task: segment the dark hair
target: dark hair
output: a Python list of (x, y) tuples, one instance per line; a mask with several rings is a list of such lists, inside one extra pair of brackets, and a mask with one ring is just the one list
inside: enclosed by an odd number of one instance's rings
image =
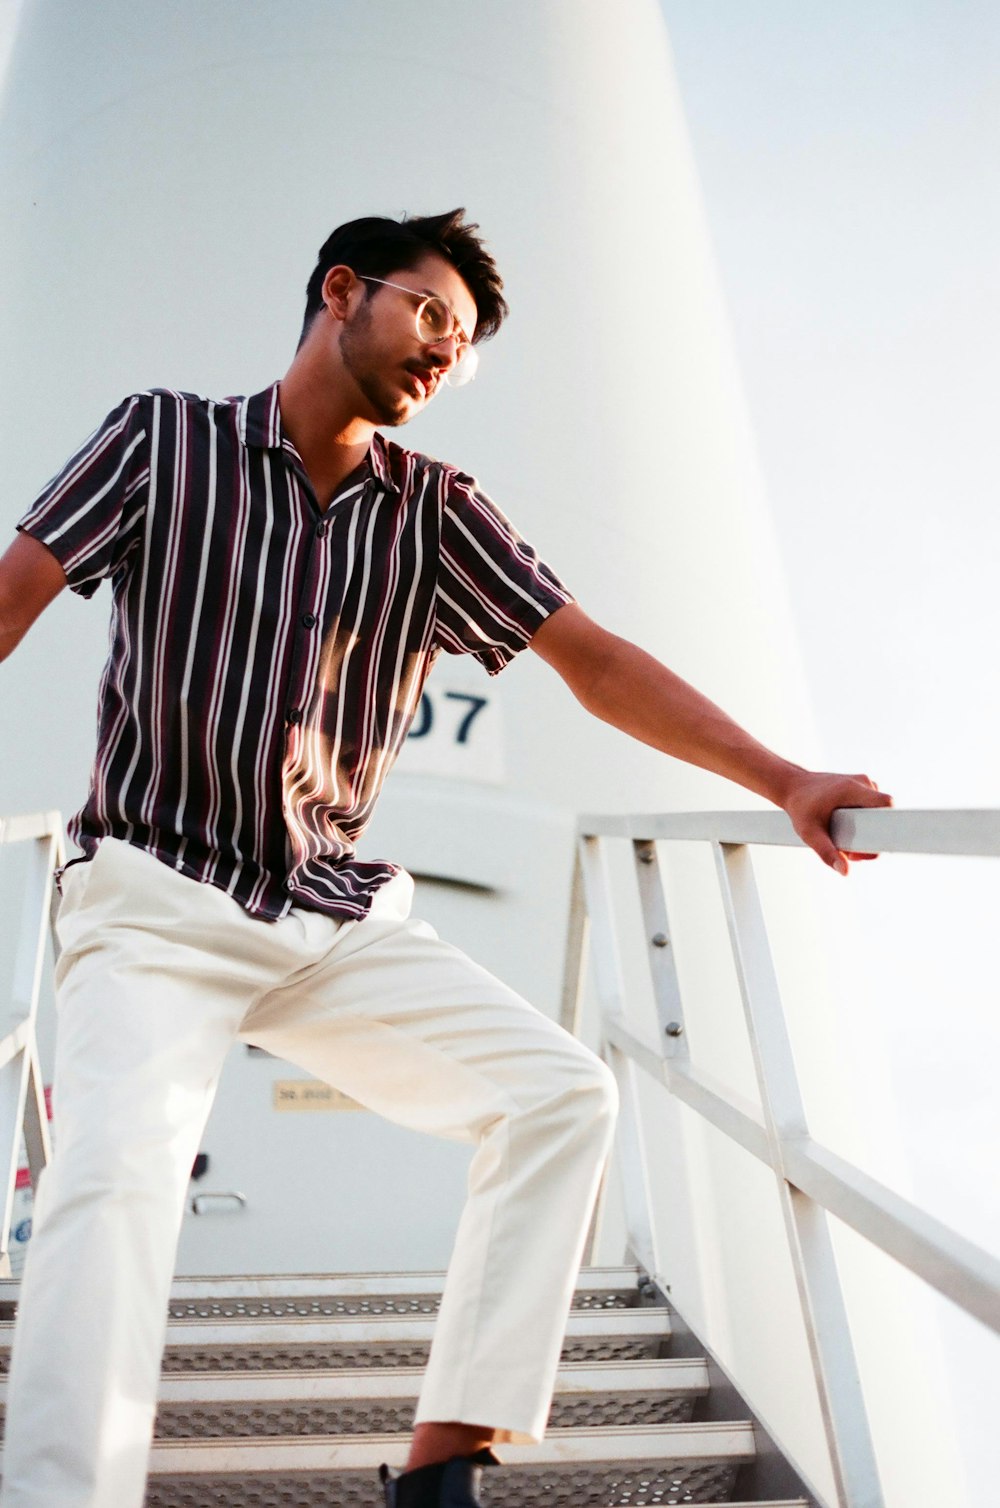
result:
[(302, 340), (316, 314), (323, 307), (322, 286), (329, 269), (344, 264), (360, 276), (383, 277), (411, 268), (431, 251), (453, 264), (469, 288), (478, 310), (474, 344), (495, 334), (509, 311), (501, 292), (503, 283), (493, 259), (477, 234), (478, 224), (464, 222), (465, 210), (460, 208), (441, 215), (406, 217), (399, 221), (383, 217), (366, 217), (346, 223), (334, 230), (319, 250), (317, 262), (307, 286)]

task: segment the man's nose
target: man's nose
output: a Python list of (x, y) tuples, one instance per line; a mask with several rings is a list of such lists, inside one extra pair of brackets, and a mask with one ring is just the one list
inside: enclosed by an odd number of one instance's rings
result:
[(435, 365), (444, 370), (449, 370), (457, 364), (460, 351), (460, 339), (457, 332), (453, 333), (430, 345), (429, 350), (435, 360)]

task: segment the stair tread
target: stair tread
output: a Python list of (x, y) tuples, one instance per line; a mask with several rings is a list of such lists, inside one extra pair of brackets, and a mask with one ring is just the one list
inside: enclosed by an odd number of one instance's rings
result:
[[(200, 1398), (239, 1400), (282, 1399), (416, 1397), (424, 1374), (424, 1367), (404, 1367), (363, 1372), (356, 1369), (331, 1369), (306, 1372), (227, 1373), (212, 1375), (165, 1376), (161, 1380), (160, 1401), (194, 1401)], [(556, 1374), (555, 1394), (584, 1395), (590, 1391), (631, 1393), (658, 1390), (705, 1393), (709, 1386), (707, 1361), (702, 1358), (663, 1359), (562, 1364)]]
[[(265, 1508), (315, 1508), (329, 1508), (330, 1476), (286, 1475), (274, 1481), (272, 1497), (266, 1495), (266, 1478), (229, 1477), (199, 1478), (190, 1483), (191, 1495), (185, 1493), (182, 1479), (160, 1478), (152, 1484), (146, 1508), (230, 1508), (245, 1508), (244, 1491), (251, 1485), (264, 1492), (253, 1500)], [(624, 1502), (631, 1508), (641, 1508), (647, 1504), (663, 1505), (670, 1502), (684, 1502), (684, 1508), (720, 1508), (720, 1498), (678, 1499), (644, 1494), (642, 1487), (629, 1485), (626, 1496), (575, 1498), (574, 1505), (586, 1503), (595, 1508), (620, 1508)], [(370, 1508), (377, 1490), (371, 1477), (360, 1479), (357, 1497), (344, 1498), (341, 1483), (337, 1482), (338, 1508)], [(725, 1500), (723, 1508), (811, 1508), (806, 1498), (757, 1500), (753, 1502)], [(487, 1486), (483, 1491), (484, 1505), (491, 1502)], [(206, 1492), (214, 1492), (210, 1500), (205, 1496)], [(522, 1498), (526, 1508), (529, 1500)]]
[[(275, 1318), (171, 1321), (167, 1328), (167, 1346), (175, 1348), (222, 1345), (230, 1349), (240, 1346), (334, 1344), (384, 1346), (398, 1340), (404, 1343), (430, 1343), (436, 1324), (436, 1315), (370, 1315), (363, 1317), (319, 1316)], [(570, 1314), (565, 1331), (566, 1338), (667, 1337), (670, 1333), (670, 1312), (660, 1307), (613, 1311), (583, 1311)], [(10, 1348), (15, 1327), (13, 1320), (0, 1322), (0, 1351)]]
[[(293, 1297), (297, 1295), (358, 1296), (389, 1294), (402, 1296), (426, 1294), (441, 1295), (447, 1274), (441, 1269), (397, 1272), (195, 1275), (174, 1277), (171, 1286), (171, 1297), (181, 1299), (192, 1297), (226, 1295), (261, 1297)], [(577, 1279), (576, 1293), (623, 1290), (637, 1293), (642, 1271), (634, 1266), (582, 1268)], [(21, 1284), (17, 1278), (0, 1279), (0, 1303), (17, 1301)]]
[[(332, 1292), (391, 1292), (442, 1291), (446, 1278), (446, 1270), (437, 1268), (400, 1271), (336, 1272), (282, 1274), (195, 1274), (174, 1276), (172, 1290), (181, 1293), (199, 1290), (265, 1291), (269, 1292), (302, 1291), (317, 1284)], [(577, 1288), (636, 1288), (645, 1275), (639, 1267), (632, 1265), (582, 1267), (578, 1273)], [(0, 1280), (0, 1297), (7, 1284), (17, 1280)]]
[[(245, 1378), (168, 1377), (161, 1380), (156, 1433), (164, 1438), (223, 1438), (409, 1432), (424, 1370), (411, 1368), (401, 1373), (252, 1376)], [(571, 1372), (561, 1368), (557, 1375), (548, 1429), (585, 1426), (654, 1425), (690, 1422), (697, 1403), (710, 1392), (706, 1363), (674, 1362), (631, 1371), (618, 1366), (580, 1367)]]
[[(168, 1309), (171, 1319), (200, 1318), (233, 1319), (255, 1317), (385, 1316), (436, 1315), (441, 1304), (441, 1291), (437, 1289), (399, 1291), (384, 1289), (358, 1293), (354, 1288), (333, 1291), (313, 1285), (305, 1285), (290, 1292), (206, 1290), (194, 1287), (171, 1294)], [(650, 1306), (641, 1302), (638, 1288), (577, 1289), (571, 1305), (571, 1313), (613, 1313), (641, 1311)]]
[[(199, 1508), (245, 1508), (244, 1490), (251, 1484), (260, 1490), (263, 1486), (265, 1495), (253, 1500), (265, 1508), (310, 1508), (329, 1508), (330, 1475), (284, 1474), (274, 1482), (274, 1498), (268, 1499), (266, 1495), (267, 1477), (230, 1476), (196, 1479), (191, 1485), (200, 1497), (164, 1497), (164, 1491), (180, 1484), (184, 1479), (158, 1478), (152, 1485), (146, 1508), (185, 1508), (196, 1503)], [(673, 1499), (687, 1508), (811, 1508), (807, 1499), (727, 1500), (713, 1499)], [(642, 1489), (631, 1487), (625, 1500), (629, 1508), (642, 1508), (646, 1504), (666, 1505), (670, 1498), (642, 1496)], [(340, 1494), (341, 1490), (338, 1482), (338, 1504), (346, 1508), (354, 1508), (354, 1501), (368, 1508), (373, 1501), (373, 1478), (367, 1478), (361, 1487), (364, 1494), (349, 1504)], [(622, 1508), (623, 1499), (590, 1498), (591, 1508)], [(227, 1484), (233, 1495), (213, 1497), (210, 1504), (204, 1496), (205, 1492), (214, 1489), (224, 1494)], [(302, 1490), (302, 1495), (288, 1496), (289, 1487), (294, 1492), (296, 1485)], [(484, 1503), (489, 1503), (488, 1489), (484, 1489)]]
[[(162, 1402), (156, 1417), (156, 1438), (177, 1441), (212, 1440), (219, 1442), (252, 1439), (316, 1439), (377, 1433), (410, 1435), (413, 1428), (413, 1399), (391, 1400), (321, 1400), (317, 1402), (271, 1401), (257, 1404), (195, 1403)], [(642, 1426), (646, 1428), (689, 1424), (696, 1399), (691, 1395), (663, 1393), (631, 1403), (616, 1395), (567, 1395), (554, 1399), (547, 1432), (578, 1428)]]
[[(739, 1468), (755, 1459), (753, 1429), (749, 1421), (732, 1424), (570, 1429), (549, 1432), (544, 1441), (533, 1445), (501, 1445), (502, 1470), (483, 1472), (483, 1502), (489, 1504), (494, 1490), (502, 1490), (504, 1505), (514, 1501), (528, 1505), (536, 1498), (594, 1505), (686, 1502), (730, 1500)], [(379, 1435), (227, 1443), (153, 1444), (148, 1508), (173, 1508), (189, 1504), (202, 1508), (243, 1505), (239, 1484), (253, 1488), (256, 1503), (268, 1504), (267, 1483), (274, 1485), (273, 1504), (323, 1508), (332, 1492), (339, 1508), (358, 1508), (371, 1503), (374, 1473), (383, 1461), (395, 1470), (403, 1469), (409, 1444), (405, 1436)]]
[[(387, 1369), (331, 1369), (177, 1374), (161, 1376), (159, 1397), (161, 1402), (207, 1402), (308, 1401), (327, 1399), (413, 1399), (418, 1395), (424, 1372), (422, 1365)], [(709, 1388), (708, 1366), (705, 1358), (666, 1358), (600, 1362), (565, 1362), (559, 1368), (555, 1382), (555, 1395), (585, 1396), (589, 1393), (647, 1393), (652, 1390), (703, 1395)], [(0, 1401), (6, 1396), (6, 1379), (0, 1377)]]
[[(261, 1508), (330, 1508), (332, 1486), (338, 1508), (370, 1508), (379, 1492), (376, 1475), (371, 1472), (336, 1474), (284, 1473), (277, 1477), (232, 1475), (185, 1478), (158, 1477), (151, 1480), (145, 1508), (246, 1508), (248, 1490), (253, 1490), (253, 1503)], [(573, 1496), (560, 1499), (576, 1508), (621, 1508), (625, 1503), (630, 1508), (683, 1502), (686, 1508), (718, 1508), (723, 1501), (726, 1508), (810, 1508), (805, 1498), (754, 1501), (721, 1499), (712, 1481), (694, 1483), (698, 1496), (688, 1497), (683, 1478), (671, 1496), (664, 1492), (664, 1482), (651, 1474), (621, 1473), (617, 1480), (587, 1483), (579, 1471), (570, 1474)], [(549, 1487), (555, 1473), (548, 1471), (532, 1485), (530, 1471), (519, 1471), (517, 1483), (504, 1470), (502, 1483), (497, 1483), (502, 1499), (489, 1486), (489, 1472), (484, 1472), (482, 1494), (484, 1505), (509, 1508), (511, 1491), (517, 1493), (516, 1501), (526, 1508), (537, 1500), (546, 1503), (553, 1501)]]
[[(650, 1425), (578, 1426), (548, 1432), (543, 1442), (527, 1445), (504, 1444), (501, 1448), (506, 1464), (552, 1466), (572, 1461), (610, 1464), (641, 1460), (734, 1458), (744, 1462), (755, 1459), (753, 1424), (748, 1420), (733, 1421)], [(201, 1463), (214, 1456), (257, 1457), (274, 1470), (297, 1455), (303, 1458), (299, 1469), (331, 1469), (361, 1466), (384, 1460), (395, 1467), (404, 1461), (409, 1442), (392, 1433), (316, 1436), (304, 1442), (301, 1437), (241, 1438), (238, 1442), (209, 1440), (185, 1442), (157, 1441), (153, 1448), (154, 1471), (189, 1458), (195, 1470), (205, 1469)]]
[[(410, 1432), (424, 1369), (410, 1368), (390, 1373), (329, 1372), (167, 1377), (161, 1379), (155, 1431), (157, 1438), (174, 1441), (297, 1438)], [(642, 1425), (646, 1427), (690, 1422), (698, 1402), (709, 1394), (708, 1368), (704, 1362), (685, 1360), (600, 1366), (571, 1365), (558, 1371), (548, 1425), (549, 1431), (577, 1427)]]

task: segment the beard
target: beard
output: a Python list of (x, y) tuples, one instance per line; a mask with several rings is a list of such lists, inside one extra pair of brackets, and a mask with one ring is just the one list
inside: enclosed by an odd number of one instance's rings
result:
[(410, 413), (405, 396), (382, 375), (372, 360), (370, 343), (366, 338), (371, 326), (371, 314), (366, 300), (360, 306), (354, 317), (342, 327), (339, 343), (343, 364), (370, 405), (379, 423), (394, 427), (405, 423)]

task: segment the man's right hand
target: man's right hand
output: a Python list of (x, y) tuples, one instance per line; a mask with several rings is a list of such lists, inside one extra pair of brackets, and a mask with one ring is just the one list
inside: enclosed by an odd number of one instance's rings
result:
[(843, 808), (892, 806), (892, 797), (880, 790), (867, 774), (849, 775), (802, 770), (791, 777), (784, 798), (781, 802), (800, 838), (817, 853), (824, 862), (842, 874), (848, 873), (848, 860), (874, 859), (877, 854), (837, 850), (830, 833), (830, 822), (834, 811)]

